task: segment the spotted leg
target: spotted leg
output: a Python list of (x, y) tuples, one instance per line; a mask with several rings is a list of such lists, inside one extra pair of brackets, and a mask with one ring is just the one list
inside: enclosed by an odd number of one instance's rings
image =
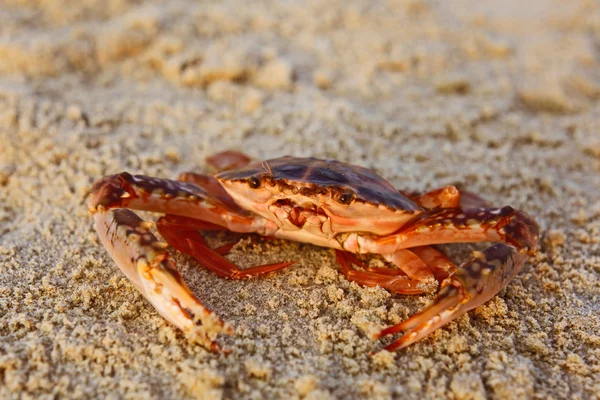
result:
[[(249, 215), (238, 207), (224, 192), (212, 191), (214, 183), (209, 181), (204, 185), (198, 185), (194, 183), (154, 178), (142, 175), (132, 175), (126, 172), (101, 178), (93, 185), (88, 202), (88, 207), (91, 213), (99, 204), (107, 209), (120, 208), (126, 208), (150, 211), (193, 218), (224, 227), (231, 231), (242, 233), (256, 233), (268, 235), (278, 227), (269, 225), (264, 218)], [(199, 175), (195, 177), (207, 177)]]
[(538, 228), (536, 222), (526, 214), (508, 207), (500, 209), (442, 209), (424, 213), (408, 224), (397, 233), (385, 238), (377, 238), (372, 242), (367, 238), (361, 243), (363, 248), (368, 248), (378, 241), (377, 249), (384, 253), (388, 248), (391, 252), (407, 247), (432, 244), (454, 242), (499, 241), (504, 242), (493, 245), (481, 252), (475, 252), (474, 257), (461, 265), (443, 282), (440, 292), (431, 305), (402, 323), (385, 329), (375, 337), (401, 332), (405, 334), (385, 349), (392, 351), (408, 346), (468, 311), (486, 302), (507, 285), (520, 270), (531, 252), (536, 248), (538, 240)]

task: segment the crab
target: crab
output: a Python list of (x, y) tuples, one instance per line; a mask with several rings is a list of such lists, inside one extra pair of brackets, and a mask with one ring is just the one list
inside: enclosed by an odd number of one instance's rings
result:
[[(176, 180), (161, 179), (124, 172), (99, 179), (92, 188), (87, 204), (100, 239), (116, 264), (159, 313), (194, 340), (213, 351), (221, 349), (216, 340), (220, 333), (233, 334), (233, 328), (204, 306), (186, 285), (167, 249), (168, 245), (194, 258), (204, 267), (225, 278), (236, 279), (251, 278), (286, 268), (295, 262), (289, 261), (241, 269), (224, 257), (232, 245), (210, 249), (199, 232), (210, 230), (226, 230), (309, 243), (334, 249), (341, 273), (349, 280), (364, 286), (379, 286), (397, 294), (438, 293), (429, 306), (399, 324), (388, 327), (373, 335), (373, 339), (398, 333), (404, 334), (385, 348), (389, 351), (404, 348), (472, 309), (488, 301), (510, 282), (536, 248), (538, 241), (538, 226), (532, 217), (511, 207), (491, 208), (478, 196), (449, 186), (426, 193), (401, 192), (376, 173), (366, 168), (337, 161), (287, 156), (254, 163), (244, 154), (228, 150), (206, 160), (220, 171), (215, 175), (184, 173)], [(498, 242), (481, 251), (475, 251), (472, 258), (457, 266), (434, 245), (459, 242)], [(164, 213), (155, 226), (166, 242), (158, 240), (151, 231), (153, 223), (142, 220), (131, 209)], [(365, 254), (380, 255), (388, 264), (384, 266), (367, 265), (360, 257)]]

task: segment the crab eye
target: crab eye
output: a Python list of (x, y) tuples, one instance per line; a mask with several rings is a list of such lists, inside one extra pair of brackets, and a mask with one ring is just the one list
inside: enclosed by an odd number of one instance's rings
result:
[(351, 203), (352, 203), (355, 198), (355, 194), (351, 192), (346, 192), (339, 196), (338, 201), (339, 203), (347, 205)]
[(261, 183), (259, 179), (253, 176), (254, 177), (250, 177), (248, 181), (248, 184), (250, 188), (256, 189), (260, 187)]

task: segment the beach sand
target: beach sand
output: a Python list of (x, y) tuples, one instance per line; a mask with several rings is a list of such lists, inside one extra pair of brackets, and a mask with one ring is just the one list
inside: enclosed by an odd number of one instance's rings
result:
[[(174, 398), (225, 399), (300, 398), (386, 398), (431, 399), (600, 398), (600, 4), (595, 1), (406, 1), (208, 2), (17, 0), (0, 4), (0, 398)], [(208, 236), (213, 244), (244, 238), (232, 251), (231, 259), (243, 266), (298, 259), (296, 265), (258, 280), (226, 281), (201, 268), (190, 258), (173, 252), (183, 276), (203, 303), (236, 328), (235, 336), (218, 339), (232, 354), (213, 354), (192, 343), (165, 321), (127, 280), (101, 246), (84, 201), (95, 179), (122, 171), (171, 178), (187, 170), (207, 172), (206, 156), (225, 149), (243, 150), (257, 160), (289, 155), (338, 159), (374, 169), (400, 189), (425, 190), (452, 184), (480, 194), (494, 206), (511, 205), (535, 216), (543, 233), (539, 250), (507, 288), (486, 304), (398, 353), (378, 352), (390, 339), (374, 343), (368, 336), (374, 330), (397, 323), (428, 304), (434, 296), (394, 296), (379, 288), (364, 288), (345, 280), (338, 271), (332, 251), (310, 245), (233, 234)], [(450, 245), (442, 247), (459, 263), (484, 245)], [(156, 214), (140, 213), (145, 219), (156, 220)]]

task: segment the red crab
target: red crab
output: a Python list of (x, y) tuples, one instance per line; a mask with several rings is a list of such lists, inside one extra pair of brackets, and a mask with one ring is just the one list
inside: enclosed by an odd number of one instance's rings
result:
[[(347, 279), (366, 286), (380, 286), (394, 293), (419, 294), (441, 289), (431, 305), (400, 324), (383, 329), (376, 337), (400, 332), (404, 335), (388, 346), (388, 350), (403, 348), (491, 298), (510, 282), (519, 271), (538, 243), (538, 226), (530, 216), (511, 207), (489, 208), (475, 195), (461, 196), (456, 187), (450, 186), (424, 194), (405, 195), (371, 170), (337, 161), (312, 158), (285, 157), (251, 163), (249, 158), (241, 153), (228, 151), (209, 158), (208, 162), (224, 171), (212, 176), (186, 172), (175, 181), (125, 173), (103, 177), (94, 184), (88, 202), (100, 239), (120, 269), (163, 316), (204, 346), (217, 351), (216, 336), (222, 332), (232, 334), (231, 327), (202, 305), (185, 284), (165, 248), (167, 244), (156, 239), (149, 229), (152, 223), (145, 222), (128, 209), (152, 211), (166, 214), (157, 221), (157, 229), (172, 247), (195, 258), (200, 264), (221, 276), (234, 279), (243, 279), (285, 268), (294, 262), (266, 265), (240, 270), (223, 256), (231, 246), (213, 250), (207, 246), (198, 231), (220, 229), (305, 242), (335, 249), (340, 269)], [(445, 256), (431, 245), (446, 243), (499, 241), (457, 267)], [(394, 267), (369, 268), (353, 255), (367, 253), (379, 254)]]

